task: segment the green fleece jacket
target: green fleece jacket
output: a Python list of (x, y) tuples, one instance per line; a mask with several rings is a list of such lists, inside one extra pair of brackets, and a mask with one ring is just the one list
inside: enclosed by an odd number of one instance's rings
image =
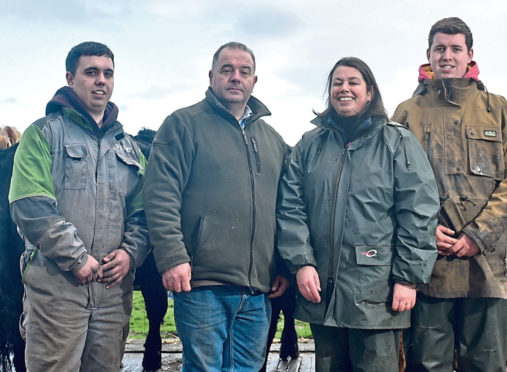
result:
[(187, 262), (192, 266), (192, 285), (197, 281), (207, 281), (246, 286), (268, 293), (276, 269), (274, 248), (275, 244), (277, 188), (287, 153), (287, 146), (278, 133), (260, 118), (271, 113), (260, 101), (252, 96), (247, 103), (253, 113), (247, 120), (244, 130), (209, 89), (204, 100), (190, 107), (179, 110), (167, 117), (155, 137), (146, 172), (144, 200), (150, 235), (158, 268), (161, 273), (172, 267)]

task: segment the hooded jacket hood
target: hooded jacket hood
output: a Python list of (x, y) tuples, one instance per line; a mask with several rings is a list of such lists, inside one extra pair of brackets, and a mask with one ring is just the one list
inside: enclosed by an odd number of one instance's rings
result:
[[(427, 64), (422, 64), (419, 68), (419, 72), (418, 81), (421, 82), (426, 79), (433, 79), (434, 75), (430, 63), (425, 63)], [(471, 63), (467, 67), (467, 71), (463, 78), (469, 78), (474, 80), (479, 81), (479, 69), (477, 64), (475, 61), (471, 61)]]
[[(95, 121), (88, 112), (79, 98), (73, 90), (70, 87), (66, 86), (59, 89), (48, 103), (46, 107), (46, 115), (51, 113), (60, 111), (63, 108), (71, 109), (77, 112), (85, 118), (91, 123), (93, 123), (98, 127)], [(108, 102), (104, 114), (102, 128), (107, 128), (111, 125), (116, 122), (119, 111), (116, 105), (112, 102)]]

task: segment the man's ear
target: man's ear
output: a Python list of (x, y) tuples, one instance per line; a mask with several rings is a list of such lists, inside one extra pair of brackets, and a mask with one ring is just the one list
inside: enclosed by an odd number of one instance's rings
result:
[(468, 53), (468, 55), (469, 61), (468, 59), (468, 64), (472, 61), (474, 52), (473, 48), (471, 48)]
[(66, 77), (67, 83), (69, 87), (73, 87), (74, 83), (74, 78), (73, 74), (69, 71), (66, 72)]
[(428, 48), (426, 52), (428, 62), (430, 62), (430, 49)]
[(211, 70), (209, 70), (209, 80), (210, 86), (211, 86), (213, 75), (213, 71)]

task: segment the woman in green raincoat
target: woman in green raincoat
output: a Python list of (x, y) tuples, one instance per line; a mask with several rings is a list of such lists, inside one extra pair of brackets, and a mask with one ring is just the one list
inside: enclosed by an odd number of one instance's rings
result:
[(415, 137), (399, 124), (388, 122), (379, 89), (370, 68), (360, 59), (349, 57), (338, 61), (329, 74), (327, 87), (328, 95), (327, 109), (311, 121), (318, 127), (306, 133), (295, 147), (280, 186), (280, 200), (278, 212), (278, 247), (280, 254), (295, 275), (299, 291), (295, 317), (310, 323), (315, 342), (317, 371), (394, 371), (398, 369), (399, 330), (409, 326), (411, 309), (416, 301), (416, 284), (428, 283), (436, 257), (435, 232), (439, 207), (438, 192), (432, 171), (425, 154)]

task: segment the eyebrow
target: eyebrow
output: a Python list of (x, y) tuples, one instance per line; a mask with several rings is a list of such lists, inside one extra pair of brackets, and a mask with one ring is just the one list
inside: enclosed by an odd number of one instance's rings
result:
[[(247, 69), (251, 71), (252, 69), (252, 67), (248, 65), (243, 65), (238, 68), (240, 69)], [(231, 64), (225, 64), (221, 66), (221, 69), (226, 68), (233, 68), (235, 67)]]
[(334, 81), (338, 81), (351, 80), (360, 80), (358, 81), (362, 80), (358, 77), (352, 76), (354, 77), (347, 78), (349, 79), (344, 79), (337, 77), (334, 78)]
[[(100, 69), (100, 68), (93, 66), (91, 66), (86, 68), (85, 67), (84, 71), (99, 71)], [(108, 68), (104, 69), (105, 72), (114, 72), (114, 69)]]

